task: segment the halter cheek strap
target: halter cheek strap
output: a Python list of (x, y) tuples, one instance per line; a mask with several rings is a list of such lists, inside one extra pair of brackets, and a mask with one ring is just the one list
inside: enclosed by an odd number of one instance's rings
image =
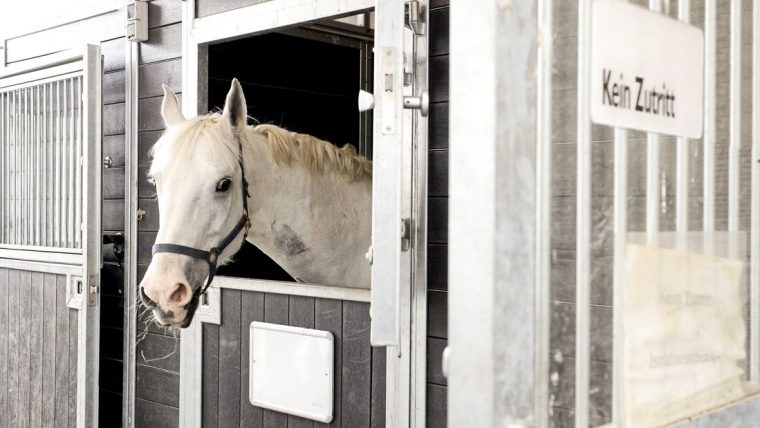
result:
[(206, 251), (182, 245), (168, 243), (154, 244), (152, 248), (152, 254), (163, 253), (171, 253), (184, 255), (207, 262), (208, 266), (208, 277), (204, 286), (196, 290), (194, 294), (199, 295), (204, 294), (213, 280), (216, 272), (218, 257), (237, 236), (241, 231), (244, 232), (244, 242), (250, 227), (250, 223), (247, 200), (249, 196), (247, 183), (243, 161), (242, 143), (238, 137), (239, 155), (239, 163), (242, 179), (242, 190), (243, 214), (238, 222), (233, 228), (222, 240), (218, 245)]

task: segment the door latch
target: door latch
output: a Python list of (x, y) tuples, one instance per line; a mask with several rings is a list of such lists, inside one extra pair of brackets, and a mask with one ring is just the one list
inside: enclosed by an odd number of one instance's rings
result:
[(425, 22), (421, 19), (423, 16), (418, 0), (410, 0), (406, 5), (406, 26), (411, 29), (414, 34), (418, 36), (425, 34)]

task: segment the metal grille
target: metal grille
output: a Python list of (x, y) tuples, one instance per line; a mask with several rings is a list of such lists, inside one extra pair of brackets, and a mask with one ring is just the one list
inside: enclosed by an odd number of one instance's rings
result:
[(61, 249), (82, 249), (81, 225), (83, 204), (82, 185), (83, 122), (82, 77), (80, 73), (33, 83), (0, 89), (0, 247), (43, 247)]

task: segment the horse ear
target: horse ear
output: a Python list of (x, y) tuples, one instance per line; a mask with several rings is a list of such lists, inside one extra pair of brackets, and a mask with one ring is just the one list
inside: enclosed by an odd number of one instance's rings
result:
[(231, 87), (227, 95), (223, 112), (223, 117), (229, 121), (234, 128), (241, 128), (246, 125), (247, 115), (247, 109), (246, 102), (242, 88), (238, 80), (235, 77), (232, 81)]
[(184, 116), (182, 114), (175, 94), (166, 84), (162, 84), (164, 95), (161, 108), (161, 114), (167, 127), (174, 125), (185, 120)]

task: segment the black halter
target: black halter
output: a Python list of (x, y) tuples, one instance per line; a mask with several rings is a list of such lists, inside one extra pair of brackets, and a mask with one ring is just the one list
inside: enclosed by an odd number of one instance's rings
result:
[(208, 279), (205, 285), (194, 292), (194, 294), (200, 295), (206, 292), (214, 278), (217, 266), (217, 261), (219, 256), (225, 249), (238, 235), (242, 230), (244, 233), (244, 241), (247, 236), (250, 225), (247, 200), (249, 196), (243, 161), (242, 141), (238, 138), (239, 154), (239, 162), (242, 180), (242, 190), (243, 214), (238, 222), (219, 244), (207, 251), (176, 244), (154, 244), (152, 248), (152, 254), (161, 253), (170, 253), (179, 254), (206, 261), (209, 267)]

